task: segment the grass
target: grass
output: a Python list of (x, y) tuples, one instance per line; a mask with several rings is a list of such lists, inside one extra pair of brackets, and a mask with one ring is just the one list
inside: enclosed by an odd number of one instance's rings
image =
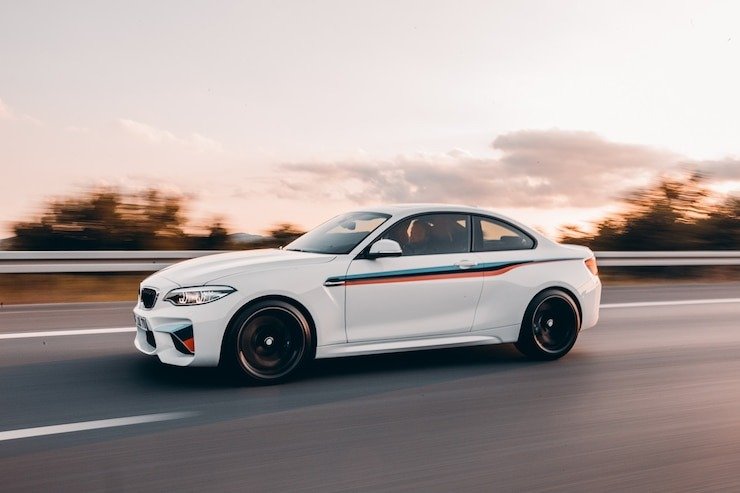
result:
[(603, 284), (607, 286), (635, 284), (656, 284), (729, 282), (740, 281), (740, 265), (733, 266), (674, 266), (652, 267), (599, 267), (599, 275)]
[(109, 301), (136, 301), (140, 282), (147, 277), (150, 273), (81, 273), (79, 274), (0, 274), (0, 304), (6, 305), (32, 303), (102, 302)]

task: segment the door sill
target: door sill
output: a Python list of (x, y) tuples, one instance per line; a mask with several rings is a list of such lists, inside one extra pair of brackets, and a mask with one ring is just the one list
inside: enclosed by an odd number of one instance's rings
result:
[(441, 337), (394, 340), (369, 341), (345, 343), (318, 347), (316, 351), (316, 359), (361, 355), (388, 353), (430, 349), (499, 344), (505, 342), (496, 335), (478, 332), (474, 334), (454, 335)]

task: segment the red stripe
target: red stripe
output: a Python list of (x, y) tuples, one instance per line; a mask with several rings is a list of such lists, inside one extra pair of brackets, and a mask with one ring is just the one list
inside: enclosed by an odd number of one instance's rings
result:
[(483, 272), (474, 272), (455, 272), (439, 274), (425, 275), (414, 275), (385, 278), (372, 278), (352, 280), (346, 281), (346, 284), (351, 285), (378, 284), (404, 282), (413, 282), (417, 281), (472, 277), (482, 276)]
[(526, 264), (517, 264), (490, 271), (455, 271), (448, 273), (425, 275), (413, 275), (383, 278), (373, 278), (350, 280), (345, 281), (345, 285), (363, 285), (408, 282), (414, 282), (418, 281), (463, 278), (482, 277), (491, 277), (500, 275)]
[(500, 275), (510, 271), (518, 267), (525, 265), (526, 264), (517, 264), (519, 265), (514, 265), (502, 268), (497, 270), (491, 271), (484, 271), (483, 273), (485, 277), (491, 277)]

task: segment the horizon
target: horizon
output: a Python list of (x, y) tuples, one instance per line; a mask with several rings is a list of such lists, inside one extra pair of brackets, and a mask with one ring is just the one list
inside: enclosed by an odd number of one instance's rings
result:
[(261, 234), (274, 223), (290, 222), (307, 229), (343, 211), (391, 202), (456, 202), (495, 210), (553, 235), (564, 224), (585, 225), (618, 208), (618, 199), (629, 190), (682, 170), (702, 171), (715, 192), (736, 195), (740, 190), (740, 144), (736, 139), (740, 81), (739, 4), (727, 3), (625, 2), (617, 8), (606, 2), (552, 5), (547, 2), (498, 3), (470, 1), (461, 3), (383, 2), (368, 4), (280, 2), (262, 3), (137, 2), (114, 6), (83, 2), (43, 5), (29, 3), (0, 7), (0, 155), (4, 178), (0, 187), (0, 238), (12, 236), (11, 223), (33, 218), (49, 199), (71, 196), (91, 187), (107, 185), (134, 191), (154, 186), (187, 197), (195, 224), (223, 215), (228, 231)]

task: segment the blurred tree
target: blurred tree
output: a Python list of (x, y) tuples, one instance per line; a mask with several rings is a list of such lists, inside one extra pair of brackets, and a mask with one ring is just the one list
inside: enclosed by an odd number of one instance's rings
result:
[(231, 243), (227, 229), (226, 229), (222, 218), (215, 218), (210, 226), (207, 227), (208, 234), (204, 236), (194, 236), (191, 248), (205, 250), (223, 250), (237, 248), (237, 245)]
[(305, 233), (296, 226), (290, 223), (280, 223), (268, 231), (268, 237), (258, 242), (258, 246), (262, 248), (270, 248), (281, 247), (286, 245)]
[(269, 231), (269, 236), (255, 242), (245, 244), (231, 241), (224, 219), (220, 217), (213, 218), (208, 225), (201, 228), (206, 234), (187, 234), (184, 230), (187, 222), (184, 210), (184, 200), (179, 196), (166, 194), (153, 188), (140, 193), (125, 194), (115, 189), (104, 188), (91, 190), (78, 197), (66, 198), (50, 202), (40, 216), (31, 221), (15, 223), (13, 227), (16, 235), (11, 246), (17, 250), (140, 250), (189, 249), (220, 250), (244, 248), (265, 248), (283, 246), (302, 234), (300, 229), (289, 223), (278, 224)]
[(730, 197), (723, 202), (703, 184), (704, 177), (698, 173), (692, 173), (685, 180), (663, 179), (655, 185), (634, 191), (624, 198), (624, 213), (608, 216), (596, 225), (596, 233), (588, 234), (572, 226), (567, 226), (561, 233), (561, 241), (585, 244), (595, 250), (633, 251), (638, 250), (692, 250), (735, 249), (740, 245), (740, 222), (738, 218), (739, 199)]
[(38, 219), (32, 221), (15, 223), (14, 229), (16, 236), (13, 245), (15, 249), (40, 250), (100, 250), (123, 249), (127, 250), (148, 249), (189, 249), (193, 240), (182, 229), (185, 223), (182, 198), (152, 189), (140, 194), (125, 195), (115, 189), (97, 189), (86, 193), (81, 197), (52, 201)]
[(712, 236), (712, 243), (717, 250), (722, 249), (735, 250), (740, 248), (740, 198), (736, 197), (731, 197), (714, 210), (709, 215), (703, 222), (706, 232)]

